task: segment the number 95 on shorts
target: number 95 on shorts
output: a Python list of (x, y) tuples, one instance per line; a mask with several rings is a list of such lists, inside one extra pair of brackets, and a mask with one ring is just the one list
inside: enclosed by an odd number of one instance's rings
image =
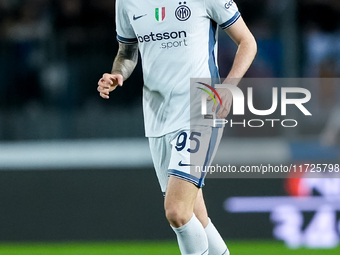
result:
[(173, 140), (171, 142), (172, 148), (170, 161), (168, 169), (168, 174), (191, 182), (201, 188), (204, 184), (204, 180), (206, 173), (200, 170), (202, 169), (206, 169), (211, 163), (215, 155), (222, 136), (223, 130), (222, 128), (218, 128), (206, 126), (202, 126), (188, 130), (182, 130), (176, 133)]

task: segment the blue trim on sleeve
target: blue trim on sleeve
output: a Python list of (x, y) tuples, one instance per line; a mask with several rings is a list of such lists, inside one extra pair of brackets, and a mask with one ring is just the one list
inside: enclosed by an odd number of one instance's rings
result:
[(117, 34), (117, 41), (122, 43), (129, 44), (133, 44), (138, 43), (138, 42), (137, 38), (126, 38), (122, 37)]
[(239, 11), (237, 11), (233, 17), (226, 22), (220, 25), (220, 26), (222, 29), (226, 29), (230, 27), (239, 19), (241, 15)]

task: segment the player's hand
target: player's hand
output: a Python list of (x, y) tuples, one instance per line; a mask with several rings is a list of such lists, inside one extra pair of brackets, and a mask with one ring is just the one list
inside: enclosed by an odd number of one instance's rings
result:
[(109, 93), (114, 90), (115, 90), (117, 86), (122, 86), (123, 84), (123, 76), (120, 74), (111, 74), (105, 73), (101, 79), (99, 80), (97, 90), (100, 94), (101, 97), (105, 99), (109, 99)]
[[(216, 89), (217, 92), (220, 96), (222, 103), (222, 105), (219, 104), (220, 107), (219, 108), (218, 112), (216, 113), (216, 117), (218, 117), (220, 119), (225, 119), (228, 115), (230, 111), (233, 99), (232, 94), (230, 90), (226, 88), (219, 88), (221, 89)], [(218, 107), (214, 104), (212, 111), (215, 112), (217, 108)], [(210, 97), (208, 97), (207, 101), (211, 101), (213, 99)], [(219, 102), (219, 101), (215, 95), (215, 97), (217, 102)]]

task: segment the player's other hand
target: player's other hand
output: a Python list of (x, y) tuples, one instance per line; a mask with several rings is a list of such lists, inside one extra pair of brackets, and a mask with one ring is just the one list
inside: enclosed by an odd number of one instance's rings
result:
[[(225, 119), (228, 115), (230, 111), (233, 99), (232, 94), (230, 90), (226, 88), (222, 88), (220, 89), (216, 89), (216, 90), (220, 97), (222, 102), (222, 105), (219, 104), (219, 107), (220, 106), (216, 115), (219, 119)], [(213, 112), (215, 112), (217, 108), (217, 107), (215, 104), (212, 109)], [(211, 101), (213, 99), (210, 97), (208, 97), (207, 101)], [(219, 102), (219, 101), (215, 95), (215, 97), (217, 102)]]
[(105, 99), (109, 99), (109, 93), (114, 90), (115, 90), (117, 86), (122, 86), (123, 84), (123, 78), (121, 74), (111, 74), (105, 73), (99, 81), (98, 84), (97, 90), (100, 94), (101, 97)]

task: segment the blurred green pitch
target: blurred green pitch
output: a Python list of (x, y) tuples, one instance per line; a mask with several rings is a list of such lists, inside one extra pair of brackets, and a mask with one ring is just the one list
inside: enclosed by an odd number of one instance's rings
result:
[[(10, 244), (0, 243), (0, 254), (3, 255), (114, 255), (160, 255), (180, 255), (180, 253), (176, 242), (166, 242), (162, 241), (156, 242), (149, 242), (108, 242), (98, 243), (94, 242), (74, 243), (37, 243), (33, 244), (27, 243), (16, 243)], [(291, 250), (287, 248), (283, 243), (272, 241), (228, 241), (228, 245), (232, 255), (251, 255), (256, 254), (267, 255), (271, 254), (280, 255), (284, 255), (288, 254), (297, 255), (315, 255), (319, 254), (326, 255), (340, 254), (340, 247), (330, 250), (313, 250), (301, 249)]]

